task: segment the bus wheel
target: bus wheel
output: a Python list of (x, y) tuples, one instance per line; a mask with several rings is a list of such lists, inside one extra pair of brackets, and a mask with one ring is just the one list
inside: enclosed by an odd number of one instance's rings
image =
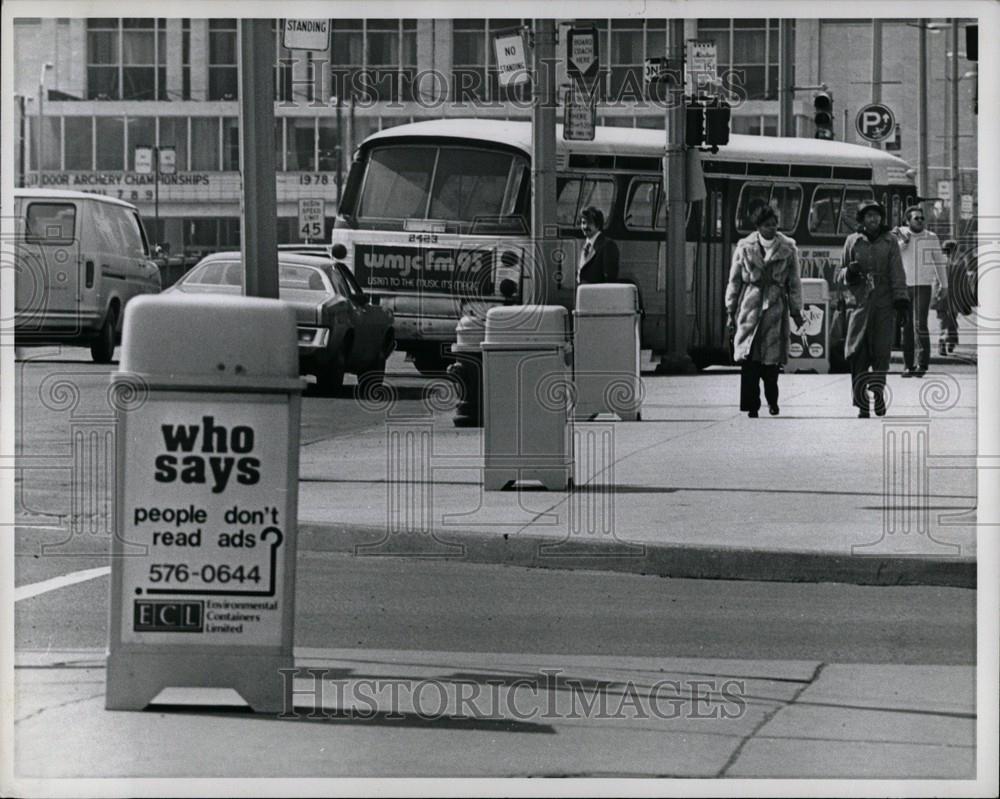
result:
[(104, 322), (97, 337), (92, 343), (90, 348), (93, 361), (99, 364), (106, 364), (111, 363), (116, 344), (117, 307), (113, 304), (109, 309)]

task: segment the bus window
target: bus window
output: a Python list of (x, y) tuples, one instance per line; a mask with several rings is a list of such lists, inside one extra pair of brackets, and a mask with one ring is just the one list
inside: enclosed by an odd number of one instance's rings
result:
[(859, 205), (862, 201), (872, 199), (872, 190), (863, 188), (847, 188), (844, 193), (844, 198), (842, 206), (840, 218), (839, 233), (846, 235), (853, 232), (857, 229), (856, 211)]
[(897, 226), (902, 223), (901, 198), (897, 193), (892, 196), (891, 226)]
[(557, 183), (557, 223), (562, 226), (575, 227), (577, 219), (576, 214), (578, 205), (582, 179), (575, 178), (558, 178)]
[(425, 218), (429, 188), (436, 158), (437, 147), (386, 147), (373, 150), (366, 171), (358, 215), (364, 218)]
[[(651, 229), (654, 225), (654, 216), (657, 206), (659, 191), (659, 180), (633, 179), (629, 187), (628, 198), (626, 205), (624, 218), (625, 226), (630, 229)], [(665, 204), (663, 208), (665, 222)]]
[(606, 227), (609, 223), (614, 199), (614, 182), (610, 179), (586, 179), (581, 190), (580, 209), (590, 206), (596, 207), (604, 214)]
[(774, 185), (770, 199), (770, 205), (777, 212), (779, 224), (779, 230), (786, 232), (794, 231), (797, 225), (802, 201), (802, 187), (797, 185)]
[(480, 217), (498, 217), (504, 213), (504, 201), (511, 178), (512, 157), (509, 153), (455, 148), (442, 148), (442, 156), (439, 161), (436, 173), (429, 216), (433, 219), (441, 219), (470, 221)]
[(808, 230), (810, 234), (819, 235), (837, 235), (837, 226), (841, 208), (843, 191), (843, 187), (822, 186), (816, 188), (811, 203), (808, 222)]
[(742, 187), (737, 206), (737, 230), (744, 233), (752, 231), (754, 227), (751, 220), (754, 212), (761, 206), (769, 202), (771, 190), (771, 183), (747, 183)]

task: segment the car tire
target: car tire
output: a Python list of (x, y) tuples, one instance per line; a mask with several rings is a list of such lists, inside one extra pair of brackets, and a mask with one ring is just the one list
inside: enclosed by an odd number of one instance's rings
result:
[(386, 334), (381, 346), (380, 351), (376, 358), (359, 378), (359, 385), (362, 381), (373, 386), (381, 386), (384, 381), (387, 360), (395, 349), (395, 339), (393, 330), (389, 330)]
[(108, 311), (103, 324), (96, 338), (91, 344), (90, 350), (93, 361), (98, 364), (107, 364), (111, 363), (116, 345), (117, 307), (112, 305)]
[(418, 372), (425, 376), (439, 376), (446, 371), (447, 368), (454, 360), (437, 353), (423, 352), (414, 355), (413, 363)]

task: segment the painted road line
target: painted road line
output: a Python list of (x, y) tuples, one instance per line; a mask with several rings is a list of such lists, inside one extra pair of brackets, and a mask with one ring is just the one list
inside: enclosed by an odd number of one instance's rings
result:
[(98, 578), (110, 574), (110, 566), (78, 571), (39, 582), (15, 588), (14, 595), (15, 602), (19, 601), (75, 584)]

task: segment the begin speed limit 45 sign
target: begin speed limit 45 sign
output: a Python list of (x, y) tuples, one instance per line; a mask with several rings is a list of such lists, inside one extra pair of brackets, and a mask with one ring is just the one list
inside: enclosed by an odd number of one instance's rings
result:
[(300, 237), (307, 240), (323, 239), (325, 230), (325, 200), (317, 198), (300, 198), (298, 202), (298, 229)]

